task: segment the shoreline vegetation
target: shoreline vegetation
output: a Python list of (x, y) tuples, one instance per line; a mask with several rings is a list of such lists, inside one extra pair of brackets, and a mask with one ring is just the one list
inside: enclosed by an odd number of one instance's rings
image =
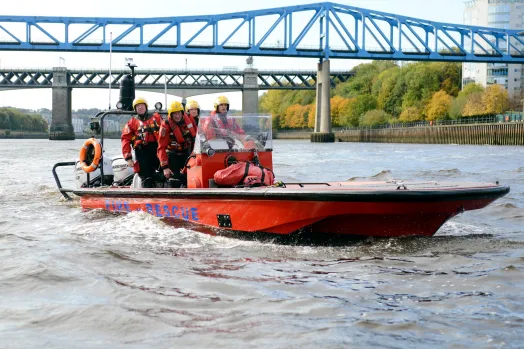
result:
[[(333, 128), (373, 127), (383, 125), (427, 121), (457, 120), (467, 117), (493, 116), (511, 110), (522, 110), (520, 98), (510, 99), (506, 90), (501, 85), (489, 85), (485, 88), (477, 83), (468, 84), (461, 91), (462, 67), (461, 63), (427, 62), (408, 63), (400, 65), (390, 61), (374, 61), (370, 63), (361, 64), (353, 68), (354, 77), (345, 82), (336, 82), (336, 86), (331, 91), (331, 119)], [(314, 127), (315, 117), (315, 91), (277, 90), (269, 90), (260, 97), (260, 111), (273, 115), (273, 130), (288, 130)]]

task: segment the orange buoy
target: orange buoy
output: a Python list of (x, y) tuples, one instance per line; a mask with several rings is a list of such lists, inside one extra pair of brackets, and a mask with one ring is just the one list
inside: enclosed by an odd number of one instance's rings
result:
[(101, 145), (95, 138), (87, 139), (80, 150), (79, 161), (80, 159), (80, 164), (84, 172), (89, 173), (94, 171), (98, 166), (100, 162), (102, 155), (102, 150)]

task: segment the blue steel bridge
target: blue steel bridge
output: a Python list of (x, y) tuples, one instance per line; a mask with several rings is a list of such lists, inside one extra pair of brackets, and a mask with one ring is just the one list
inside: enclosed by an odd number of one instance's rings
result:
[[(328, 2), (215, 15), (201, 15), (178, 17), (138, 18), (101, 18), (0, 15), (0, 50), (39, 51), (108, 52), (111, 44), (113, 52), (204, 54), (255, 56), (306, 57), (325, 59), (335, 58), (479, 62), (524, 63), (524, 32), (517, 30), (508, 30), (437, 22)], [(110, 32), (114, 34), (110, 40)]]
[[(524, 64), (524, 31), (472, 26), (437, 22), (328, 2), (319, 3), (214, 15), (199, 15), (178, 17), (138, 18), (103, 18), (0, 15), (0, 51), (40, 51), (109, 52), (218, 55), (303, 57), (319, 59), (315, 84), (317, 94), (315, 131), (331, 137), (330, 104), (329, 100), (332, 81), (330, 58), (420, 61), (472, 62)], [(73, 137), (70, 118), (71, 90), (71, 76), (65, 68), (53, 70), (53, 105), (52, 138), (59, 139)], [(243, 90), (257, 90), (260, 78), (253, 73), (249, 77), (244, 73)], [(20, 88), (9, 79), (5, 80), (10, 88)], [(253, 101), (243, 101), (243, 105), (253, 105)], [(294, 88), (303, 88), (302, 84), (290, 85)]]

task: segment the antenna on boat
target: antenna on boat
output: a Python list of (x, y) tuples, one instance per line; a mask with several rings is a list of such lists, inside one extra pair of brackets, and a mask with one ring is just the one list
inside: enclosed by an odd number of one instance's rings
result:
[(112, 32), (110, 32), (109, 51), (109, 103), (108, 110), (111, 110), (111, 93), (112, 75), (111, 71), (112, 59)]
[[(165, 105), (166, 109), (168, 108), (167, 99), (167, 74), (164, 74), (165, 79), (164, 84)], [(168, 117), (169, 119), (169, 116)]]

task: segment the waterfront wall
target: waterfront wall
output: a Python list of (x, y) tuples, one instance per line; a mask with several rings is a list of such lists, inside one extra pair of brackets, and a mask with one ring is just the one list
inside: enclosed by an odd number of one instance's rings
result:
[(19, 132), (15, 131), (8, 135), (4, 132), (0, 130), (0, 139), (47, 139), (49, 138), (49, 134), (44, 132), (40, 133), (34, 133), (36, 132), (31, 133), (27, 133)]
[[(433, 144), (453, 144), (490, 145), (524, 145), (524, 122), (509, 123), (473, 124), (408, 127), (373, 129), (360, 129), (341, 131), (335, 131), (335, 140), (341, 142), (363, 142), (386, 143), (410, 143)], [(310, 132), (299, 131), (291, 132), (274, 132), (274, 139), (310, 139)]]
[(283, 132), (273, 131), (273, 138), (276, 139), (305, 139), (310, 140), (311, 136), (310, 136), (312, 132), (296, 131), (287, 131)]
[(349, 130), (335, 133), (338, 141), (347, 142), (401, 143), (445, 144), (497, 145), (524, 145), (524, 123), (495, 123), (491, 124), (446, 125), (417, 127), (375, 129)]

